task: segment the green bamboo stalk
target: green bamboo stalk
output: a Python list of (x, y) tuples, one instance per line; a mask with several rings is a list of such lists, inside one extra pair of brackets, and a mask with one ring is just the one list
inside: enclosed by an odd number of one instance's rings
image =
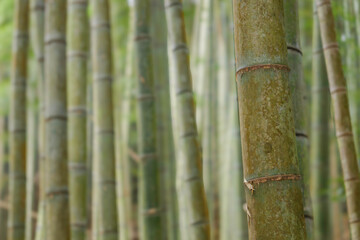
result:
[(134, 8), (130, 6), (129, 20), (129, 26), (127, 44), (125, 76), (121, 80), (123, 83), (121, 93), (119, 90), (115, 98), (118, 103), (117, 115), (119, 119), (116, 123), (117, 125), (116, 133), (117, 137), (116, 149), (117, 189), (117, 197), (118, 215), (120, 238), (122, 240), (134, 239), (133, 225), (135, 221), (133, 212), (132, 211), (132, 202), (133, 202), (131, 190), (132, 185), (131, 182), (131, 168), (128, 149), (130, 140), (129, 131), (131, 123), (131, 108), (132, 92), (134, 89), (135, 78), (134, 65), (134, 19)]
[(159, 158), (157, 150), (156, 137), (156, 119), (154, 79), (151, 38), (150, 33), (150, 0), (137, 0), (135, 3), (135, 43), (138, 79), (138, 89), (137, 93), (138, 103), (138, 127), (139, 131), (138, 138), (139, 153), (141, 160), (140, 164), (139, 189), (139, 210), (141, 239), (162, 239), (163, 229), (161, 218), (161, 208), (160, 191)]
[[(31, 78), (29, 82), (27, 97), (28, 104), (27, 119), (27, 127), (28, 131), (27, 138), (27, 171), (26, 176), (27, 180), (26, 185), (26, 210), (25, 233), (25, 239), (30, 240), (34, 239), (36, 222), (34, 218), (33, 213), (38, 210), (38, 206), (37, 182), (36, 175), (38, 172), (38, 147), (37, 143), (38, 135), (38, 109), (36, 103), (37, 99), (36, 88), (36, 78), (34, 78), (34, 74), (30, 74)], [(31, 63), (30, 67), (35, 65)]]
[(115, 155), (114, 142), (114, 135), (112, 85), (112, 51), (110, 31), (110, 22), (109, 1), (105, 0), (92, 0), (93, 8), (92, 25), (92, 40), (93, 82), (94, 83), (93, 90), (94, 128), (94, 147), (93, 182), (97, 192), (93, 210), (98, 212), (96, 214), (98, 219), (93, 218), (93, 221), (98, 222), (98, 229), (99, 239), (106, 240), (117, 239), (118, 235), (116, 197)]
[(67, 118), (66, 85), (66, 29), (67, 3), (63, 0), (45, 1), (45, 67), (45, 83), (46, 87), (45, 96), (45, 154), (46, 158), (45, 197), (46, 204), (45, 208), (46, 240), (70, 239), (68, 178), (67, 143)]
[(68, 0), (69, 19), (68, 24), (68, 42), (67, 57), (68, 101), (68, 150), (69, 172), (70, 196), (70, 210), (71, 240), (83, 240), (86, 238), (87, 216), (87, 157), (86, 159), (87, 141), (86, 131), (87, 129), (87, 86), (87, 79), (88, 35), (87, 0), (78, 1)]
[(38, 219), (36, 223), (36, 234), (35, 239), (40, 240), (45, 239), (45, 229), (44, 224), (45, 216), (39, 216), (45, 214), (45, 168), (45, 148), (44, 144), (45, 138), (45, 124), (44, 111), (45, 107), (44, 100), (45, 95), (44, 92), (45, 87), (44, 80), (45, 82), (44, 75), (44, 19), (45, 15), (44, 0), (31, 0), (31, 37), (32, 47), (34, 51), (37, 62), (37, 66), (38, 72), (37, 76), (37, 80), (39, 108), (38, 121), (39, 119), (38, 128), (38, 141), (37, 146), (38, 144), (39, 168), (39, 190)]
[(156, 87), (154, 91), (155, 95), (156, 117), (156, 134), (158, 159), (160, 159), (161, 178), (163, 197), (162, 196), (163, 220), (165, 225), (164, 229), (163, 239), (172, 240), (178, 239), (178, 227), (177, 206), (177, 202), (175, 178), (176, 171), (175, 168), (176, 162), (174, 148), (174, 143), (171, 118), (171, 108), (169, 80), (167, 38), (167, 32), (166, 19), (164, 5), (164, 0), (151, 0), (151, 27), (152, 50), (154, 84)]
[(312, 94), (312, 112), (311, 141), (312, 145), (310, 153), (310, 157), (312, 165), (311, 177), (312, 187), (312, 194), (314, 214), (314, 240), (331, 239), (332, 233), (331, 229), (330, 202), (329, 190), (330, 188), (330, 139), (329, 135), (330, 129), (329, 125), (330, 111), (330, 100), (329, 87), (326, 72), (325, 62), (322, 48), (319, 25), (317, 15), (316, 6), (314, 7), (313, 38), (313, 62), (312, 69), (313, 73)]
[(8, 142), (7, 141), (8, 128), (7, 125), (7, 117), (1, 116), (0, 121), (0, 178), (0, 238), (7, 240), (7, 228), (8, 210), (7, 205), (9, 190), (8, 182), (9, 174), (9, 167), (7, 147)]
[(289, 83), (292, 99), (295, 124), (296, 143), (297, 153), (297, 158), (299, 162), (301, 174), (303, 179), (303, 184), (302, 188), (304, 199), (304, 213), (306, 226), (307, 236), (308, 239), (312, 239), (313, 233), (313, 220), (312, 205), (310, 197), (309, 183), (309, 172), (310, 168), (309, 163), (309, 149), (308, 126), (308, 102), (306, 101), (308, 93), (305, 84), (303, 77), (302, 58), (302, 53), (300, 43), (300, 34), (299, 15), (298, 0), (290, 0), (288, 1), (284, 0), (284, 5), (285, 31), (288, 53), (288, 64), (290, 68)]
[(88, 240), (92, 239), (93, 227), (93, 215), (94, 211), (92, 209), (94, 198), (92, 197), (96, 194), (92, 184), (93, 174), (93, 106), (93, 99), (92, 84), (93, 86), (92, 78), (87, 74), (88, 78), (87, 89), (87, 128), (86, 132), (87, 138), (86, 142), (87, 146), (87, 189), (88, 189), (87, 194), (87, 215), (88, 219), (87, 226), (87, 238)]
[(289, 69), (287, 61), (287, 53), (284, 28), (284, 9), (282, 0), (271, 1), (263, 0), (249, 1), (233, 0), (236, 69), (238, 91), (238, 95), (244, 175), (244, 182), (246, 186), (246, 196), (247, 204), (246, 209), (248, 217), (249, 239), (306, 239), (301, 186), (301, 178), (296, 153), (296, 145), (294, 123), (288, 82), (289, 78)]
[[(178, 196), (182, 199), (179, 202), (179, 215), (180, 219), (185, 219), (187, 239), (192, 240), (210, 240), (209, 218), (203, 182), (201, 149), (197, 129), (195, 115), (195, 107), (193, 95), (191, 75), (189, 61), (189, 56), (185, 31), (184, 14), (182, 8), (182, 0), (168, 0), (165, 2), (166, 8), (168, 28), (170, 39), (170, 43), (172, 50), (172, 58), (174, 65), (174, 72), (177, 110), (179, 134), (178, 144), (179, 154), (177, 161), (177, 188)], [(186, 209), (186, 211), (181, 210)]]
[(327, 68), (328, 78), (333, 105), (335, 120), (335, 126), (343, 172), (347, 203), (347, 208), (349, 219), (351, 234), (352, 239), (360, 239), (360, 193), (359, 168), (357, 160), (354, 140), (350, 115), (349, 105), (346, 86), (346, 82), (342, 67), (341, 58), (338, 45), (336, 41), (335, 22), (332, 12), (331, 3), (329, 0), (316, 0), (321, 33), (322, 42), (324, 50), (326, 67)]
[(25, 224), (26, 202), (26, 99), (27, 65), (28, 35), (28, 26), (29, 4), (28, 0), (18, 0), (15, 2), (13, 42), (12, 55), (12, 66), (10, 106), (9, 129), (10, 164), (9, 185), (9, 199), (8, 240), (25, 239)]
[[(346, 64), (345, 73), (348, 85), (348, 94), (350, 106), (350, 111), (353, 129), (355, 145), (358, 153), (360, 150), (360, 110), (358, 109), (360, 106), (360, 84), (357, 78), (359, 73), (358, 66), (359, 61), (358, 56), (359, 51), (357, 48), (356, 20), (355, 14), (354, 7), (354, 2), (358, 2), (351, 0), (343, 0), (344, 8), (344, 20), (345, 40), (346, 44), (345, 63)], [(358, 158), (358, 164), (360, 161)]]

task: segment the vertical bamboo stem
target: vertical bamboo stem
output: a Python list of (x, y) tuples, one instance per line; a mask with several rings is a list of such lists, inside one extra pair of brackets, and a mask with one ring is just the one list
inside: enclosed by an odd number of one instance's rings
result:
[(97, 191), (93, 209), (96, 213), (98, 219), (93, 218), (93, 221), (98, 222), (98, 229), (99, 239), (104, 240), (118, 239), (117, 220), (116, 191), (115, 160), (113, 114), (112, 82), (113, 78), (112, 73), (112, 50), (110, 32), (110, 15), (109, 11), (110, 7), (108, 0), (93, 0), (92, 33), (92, 40), (93, 82), (94, 83), (93, 90), (94, 97), (93, 101), (94, 119), (94, 162), (93, 169), (94, 173), (93, 178), (94, 186)]
[(80, 1), (68, 0), (69, 19), (68, 24), (68, 47), (67, 51), (68, 87), (68, 108), (67, 110), (69, 123), (68, 124), (68, 149), (70, 196), (70, 213), (71, 235), (71, 240), (84, 240), (86, 236), (87, 218), (87, 160), (86, 156), (87, 140), (86, 132), (87, 124), (87, 77), (88, 35), (87, 0)]
[(336, 41), (335, 23), (332, 11), (330, 0), (316, 0), (319, 21), (327, 71), (335, 118), (335, 126), (342, 165), (343, 175), (345, 183), (345, 187), (351, 235), (353, 239), (360, 239), (360, 193), (359, 168), (358, 165), (353, 134), (347, 93), (346, 82), (342, 67), (341, 58), (338, 45)]
[(27, 61), (28, 39), (28, 13), (29, 4), (28, 0), (15, 0), (14, 24), (14, 28), (12, 54), (12, 69), (11, 84), (10, 107), (9, 127), (10, 167), (9, 182), (10, 186), (9, 188), (10, 198), (9, 203), (8, 236), (8, 240), (25, 239), (25, 223), (26, 201), (26, 96), (27, 74)]
[(7, 231), (8, 209), (6, 206), (8, 205), (8, 200), (9, 188), (8, 184), (9, 172), (8, 151), (7, 147), (8, 141), (8, 134), (7, 117), (1, 116), (0, 121), (0, 238), (7, 240)]
[(323, 50), (322, 48), (319, 24), (317, 17), (316, 5), (314, 11), (313, 40), (313, 63), (312, 67), (313, 75), (312, 92), (313, 96), (312, 111), (311, 141), (312, 145), (310, 155), (312, 166), (311, 179), (312, 185), (312, 194), (314, 213), (314, 240), (331, 239), (330, 208), (330, 197), (328, 193), (330, 188), (330, 138), (329, 134), (330, 130), (329, 124), (330, 112), (330, 97)]
[(282, 0), (271, 1), (263, 0), (233, 0), (234, 18), (236, 72), (237, 78), (239, 110), (244, 174), (244, 182), (246, 186), (247, 211), (248, 217), (249, 239), (306, 239), (301, 186), (301, 178), (296, 153), (296, 146), (295, 133), (290, 94), (288, 83), (289, 73), (284, 27), (284, 9)]
[(182, 196), (179, 202), (179, 209), (186, 209), (186, 211), (179, 211), (179, 217), (185, 220), (186, 224), (186, 233), (189, 240), (209, 240), (210, 236), (209, 219), (204, 187), (202, 169), (202, 161), (201, 150), (196, 123), (195, 112), (195, 108), (191, 75), (189, 61), (189, 56), (185, 31), (184, 14), (182, 8), (182, 0), (167, 0), (165, 3), (170, 41), (170, 45), (172, 49), (172, 57), (174, 64), (176, 92), (177, 114), (178, 118), (179, 136), (178, 143), (180, 152), (177, 161), (177, 166), (178, 196)]

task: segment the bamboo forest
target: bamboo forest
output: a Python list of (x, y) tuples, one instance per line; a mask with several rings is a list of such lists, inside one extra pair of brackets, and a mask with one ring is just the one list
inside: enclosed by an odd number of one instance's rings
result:
[(360, 0), (0, 0), (0, 240), (306, 240), (360, 240)]

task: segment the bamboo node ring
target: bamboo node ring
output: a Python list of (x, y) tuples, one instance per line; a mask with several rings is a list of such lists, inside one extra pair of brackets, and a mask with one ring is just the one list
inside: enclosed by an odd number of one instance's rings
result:
[(247, 72), (256, 71), (254, 70), (263, 69), (272, 69), (283, 70), (290, 71), (290, 69), (287, 65), (279, 64), (258, 64), (260, 65), (255, 65), (251, 66), (243, 67), (236, 70), (236, 75), (239, 74), (241, 75)]
[(245, 185), (252, 193), (253, 194), (255, 190), (255, 185), (259, 185), (261, 183), (265, 183), (271, 181), (276, 181), (295, 180), (299, 180), (301, 179), (301, 175), (291, 174), (285, 174), (283, 175), (275, 175), (257, 178), (249, 180), (244, 179), (244, 183)]

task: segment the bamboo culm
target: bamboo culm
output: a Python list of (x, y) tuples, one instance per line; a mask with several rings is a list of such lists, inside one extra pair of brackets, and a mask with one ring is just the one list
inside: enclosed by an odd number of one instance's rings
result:
[(296, 143), (290, 91), (288, 83), (289, 79), (289, 69), (287, 59), (287, 51), (284, 27), (284, 9), (282, 0), (271, 1), (263, 0), (233, 0), (234, 16), (234, 30), (237, 85), (244, 175), (244, 181), (246, 192), (246, 210), (248, 217), (249, 239), (306, 239), (300, 172), (296, 154)]
[(356, 152), (350, 114), (346, 83), (342, 67), (342, 63), (338, 45), (336, 39), (335, 23), (332, 11), (331, 2), (328, 0), (316, 0), (318, 16), (320, 25), (321, 36), (324, 52), (327, 72), (335, 120), (335, 126), (343, 174), (345, 185), (347, 208), (350, 226), (350, 230), (352, 239), (360, 239), (360, 191), (359, 168), (357, 160)]
[(93, 200), (93, 211), (95, 211), (95, 218), (92, 219), (99, 239), (106, 240), (114, 240), (118, 238), (117, 210), (116, 201), (116, 187), (115, 164), (114, 132), (113, 113), (112, 82), (113, 78), (112, 71), (112, 51), (110, 31), (110, 5), (108, 0), (92, 0), (93, 15), (91, 24), (92, 36), (91, 40), (93, 72), (93, 101), (94, 123), (94, 138), (93, 147), (94, 151), (93, 176), (93, 186), (96, 190), (96, 199)]
[(309, 146), (308, 123), (308, 109), (309, 102), (306, 101), (308, 94), (303, 77), (302, 58), (302, 53), (300, 43), (300, 32), (299, 19), (298, 0), (291, 0), (287, 1), (285, 0), (284, 3), (285, 30), (288, 53), (288, 63), (290, 68), (289, 81), (289, 85), (292, 98), (293, 110), (295, 125), (295, 129), (297, 153), (297, 158), (299, 162), (301, 175), (302, 175), (302, 188), (304, 200), (304, 214), (306, 226), (307, 236), (308, 239), (312, 239), (313, 231), (313, 218), (309, 185), (310, 187), (309, 176), (310, 163), (309, 158)]
[(14, 27), (12, 55), (11, 86), (10, 103), (9, 130), (9, 138), (10, 156), (9, 161), (10, 165), (9, 182), (9, 206), (7, 240), (23, 240), (25, 237), (25, 224), (26, 202), (26, 123), (26, 103), (27, 69), (27, 58), (28, 42), (29, 0), (15, 0)]
[(324, 57), (321, 41), (319, 25), (317, 17), (316, 5), (314, 11), (313, 40), (313, 51), (312, 72), (313, 70), (312, 97), (313, 100), (311, 114), (312, 112), (311, 141), (312, 145), (310, 153), (310, 157), (312, 168), (311, 174), (312, 190), (312, 195), (314, 214), (314, 240), (331, 239), (330, 197), (327, 190), (330, 188), (330, 138), (329, 134), (330, 130), (329, 122), (330, 116), (330, 97)]
[(70, 204), (70, 213), (71, 239), (76, 240), (83, 240), (86, 238), (87, 216), (87, 159), (86, 155), (87, 145), (87, 138), (86, 134), (87, 128), (87, 90), (87, 79), (88, 39), (89, 33), (87, 13), (87, 0), (83, 1), (68, 1), (68, 31), (67, 66), (68, 71), (67, 76), (68, 96), (67, 94), (68, 107), (67, 111), (68, 117), (68, 136), (67, 140), (69, 168)]
[(177, 240), (179, 235), (178, 228), (177, 205), (175, 174), (176, 161), (175, 157), (172, 121), (171, 116), (169, 76), (167, 40), (167, 32), (166, 19), (164, 5), (164, 0), (151, 0), (151, 30), (153, 67), (154, 85), (156, 87), (154, 91), (155, 95), (156, 115), (156, 130), (157, 150), (160, 164), (159, 168), (161, 169), (161, 178), (163, 197), (161, 198), (163, 211), (163, 216), (164, 232), (163, 239), (170, 240)]
[(172, 51), (171, 56), (174, 64), (176, 97), (176, 115), (179, 117), (178, 122), (179, 134), (178, 145), (180, 153), (177, 160), (177, 190), (178, 196), (182, 199), (179, 203), (179, 209), (186, 209), (186, 211), (179, 211), (179, 219), (184, 219), (187, 237), (181, 239), (198, 240), (210, 240), (210, 232), (208, 211), (204, 187), (202, 169), (202, 161), (201, 150), (196, 123), (193, 90), (186, 36), (184, 18), (184, 13), (182, 7), (182, 1), (176, 0), (168, 0), (165, 2), (170, 44)]

